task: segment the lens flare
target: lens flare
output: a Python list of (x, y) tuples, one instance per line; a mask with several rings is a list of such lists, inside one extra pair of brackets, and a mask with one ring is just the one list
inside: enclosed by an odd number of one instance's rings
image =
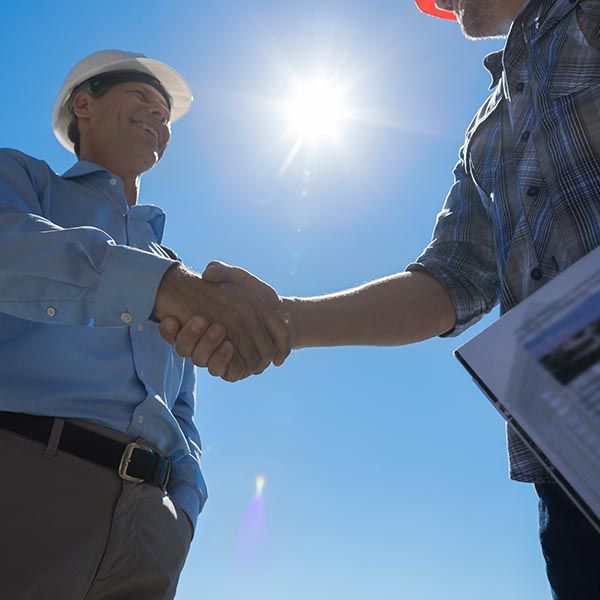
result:
[(259, 498), (262, 498), (263, 491), (266, 481), (266, 476), (261, 474), (256, 477), (256, 489), (255, 496)]

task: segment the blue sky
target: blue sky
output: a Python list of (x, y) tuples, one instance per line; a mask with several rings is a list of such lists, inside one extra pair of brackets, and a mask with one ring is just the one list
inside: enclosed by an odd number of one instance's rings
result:
[[(213, 258), (247, 267), (286, 295), (312, 295), (338, 290), (402, 270), (426, 245), (451, 180), (451, 171), (467, 124), (487, 93), (490, 78), (480, 65), (483, 55), (501, 46), (499, 42), (467, 43), (453, 24), (421, 16), (410, 1), (298, 2), (135, 1), (47, 2), (29, 0), (0, 8), (0, 54), (3, 58), (2, 144), (44, 159), (59, 173), (67, 169), (73, 158), (54, 140), (49, 123), (51, 105), (68, 70), (84, 55), (104, 47), (136, 50), (174, 65), (189, 79), (196, 97), (191, 112), (174, 126), (171, 145), (161, 164), (143, 178), (141, 201), (161, 205), (168, 213), (166, 242), (198, 270)], [(495, 314), (458, 339), (436, 339), (413, 347), (310, 349), (294, 353), (284, 367), (231, 386), (199, 371), (197, 419), (205, 442), (204, 467), (210, 493), (181, 582), (178, 599), (343, 600), (440, 600), (540, 600), (549, 596), (537, 540), (536, 497), (531, 487), (508, 481), (502, 421), (453, 357), (451, 351), (492, 320)], [(337, 142), (301, 149), (284, 173), (280, 170), (292, 144), (284, 135), (287, 120), (272, 100), (285, 100), (290, 94), (289, 72), (309, 81), (320, 68), (353, 83), (344, 100), (369, 120), (344, 122)], [(258, 474), (266, 476), (262, 502), (253, 498)]]

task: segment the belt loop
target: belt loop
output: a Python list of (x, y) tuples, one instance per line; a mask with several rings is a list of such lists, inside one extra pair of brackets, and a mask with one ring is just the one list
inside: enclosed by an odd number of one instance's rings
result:
[(48, 458), (54, 459), (56, 455), (58, 447), (60, 441), (65, 420), (60, 418), (55, 418), (52, 427), (51, 433), (45, 450), (43, 454)]

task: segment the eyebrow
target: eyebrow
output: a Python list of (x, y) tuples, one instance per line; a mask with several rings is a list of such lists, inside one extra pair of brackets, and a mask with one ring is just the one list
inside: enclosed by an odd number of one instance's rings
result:
[[(134, 87), (125, 91), (132, 92), (138, 92), (142, 94), (145, 100), (149, 102), (151, 100), (149, 92), (144, 88), (134, 85)], [(170, 113), (170, 109), (167, 103), (161, 94), (157, 92), (156, 98), (159, 98), (164, 108)]]

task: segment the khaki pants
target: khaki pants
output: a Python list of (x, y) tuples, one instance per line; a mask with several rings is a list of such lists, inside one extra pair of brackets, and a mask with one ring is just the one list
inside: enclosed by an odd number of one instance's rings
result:
[[(113, 471), (0, 429), (0, 598), (14, 600), (166, 600), (174, 597), (179, 576), (189, 549), (192, 533), (188, 519), (157, 486), (125, 482)], [(111, 434), (119, 440), (123, 436), (109, 430)]]

